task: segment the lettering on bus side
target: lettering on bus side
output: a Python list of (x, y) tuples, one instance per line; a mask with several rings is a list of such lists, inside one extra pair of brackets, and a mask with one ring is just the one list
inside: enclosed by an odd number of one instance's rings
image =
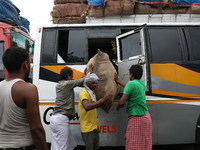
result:
[[(100, 125), (99, 128), (99, 133), (115, 133), (117, 132), (116, 125)], [(43, 116), (43, 120), (45, 124), (49, 125), (50, 124), (50, 120), (49, 119), (51, 116), (54, 108), (52, 107), (48, 107), (44, 112)], [(77, 111), (73, 119), (74, 120), (79, 120), (79, 117)]]
[[(50, 124), (50, 120), (49, 119), (51, 116), (54, 108), (53, 107), (49, 107), (44, 111), (43, 118), (43, 122), (48, 125)], [(75, 113), (75, 115), (73, 119), (74, 120), (79, 120), (79, 118), (78, 113)]]
[(99, 133), (116, 133), (117, 129), (116, 131), (116, 125), (100, 125), (99, 128)]

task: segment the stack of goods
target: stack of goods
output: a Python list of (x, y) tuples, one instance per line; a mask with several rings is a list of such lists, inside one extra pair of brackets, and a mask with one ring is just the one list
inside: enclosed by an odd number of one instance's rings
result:
[(200, 14), (200, 0), (54, 0), (55, 5), (51, 14), (53, 18), (53, 23), (60, 23), (58, 24), (67, 23), (83, 23), (85, 22), (85, 18), (86, 16), (90, 17), (99, 18), (110, 16), (120, 16), (138, 14)]
[(13, 26), (18, 26), (22, 27), (21, 30), (29, 34), (29, 29), (30, 21), (25, 18), (19, 15), (20, 14), (20, 10), (9, 0), (0, 0), (0, 21), (3, 22), (7, 23)]
[(165, 3), (141, 3), (137, 2), (135, 5), (135, 14), (185, 14), (188, 9), (188, 7), (183, 7), (175, 6)]
[(54, 0), (54, 2), (55, 6), (54, 6), (52, 11), (51, 12), (52, 20), (54, 24), (66, 24), (81, 23), (85, 23), (85, 14), (87, 9), (86, 6), (86, 0)]
[(200, 5), (196, 5), (198, 4), (194, 5), (191, 5), (187, 11), (186, 13), (189, 14), (200, 14)]
[(139, 14), (200, 14), (200, 0), (105, 0), (103, 4), (105, 4), (104, 5), (100, 7), (91, 2), (95, 1), (99, 1), (97, 0), (87, 0), (90, 7), (88, 7), (88, 16), (91, 17), (99, 18), (109, 16), (113, 16)]
[(88, 16), (90, 17), (94, 17), (98, 18), (102, 17), (111, 16), (128, 15), (132, 15), (134, 12), (134, 3), (128, 0), (106, 0), (103, 7), (98, 7), (93, 5), (89, 5), (88, 10)]
[(200, 14), (200, 10), (199, 3), (200, 5), (200, 0), (140, 0), (136, 2), (135, 6), (135, 10), (134, 14)]

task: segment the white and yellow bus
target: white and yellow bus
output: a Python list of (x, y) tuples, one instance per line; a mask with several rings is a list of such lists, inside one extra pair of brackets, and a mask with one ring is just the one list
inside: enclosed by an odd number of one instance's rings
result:
[[(130, 21), (116, 20), (111, 17), (106, 20), (97, 19), (92, 22), (89, 20), (84, 24), (70, 24), (39, 26), (36, 33), (35, 42), (33, 70), (33, 82), (38, 88), (39, 93), (41, 117), (46, 131), (47, 141), (51, 143), (51, 137), (49, 123), (49, 119), (52, 112), (56, 96), (55, 87), (58, 81), (59, 72), (63, 67), (67, 66), (73, 69), (74, 73), (74, 79), (79, 78), (83, 73), (89, 59), (95, 55), (98, 49), (108, 54), (111, 61), (117, 70), (121, 80), (124, 82), (128, 82), (128, 69), (133, 64), (139, 64), (143, 65), (144, 74), (142, 79), (146, 85), (146, 97), (149, 110), (153, 123), (153, 145), (182, 144), (193, 144), (199, 142), (199, 126), (197, 123), (200, 112), (200, 24), (194, 20), (193, 22), (186, 20), (179, 19), (179, 22), (170, 22), (171, 18), (165, 22), (158, 20), (157, 23), (149, 19), (147, 25), (144, 20), (136, 23)], [(124, 134), (126, 130), (127, 122), (127, 117), (125, 107), (117, 113), (116, 108), (120, 95), (114, 100), (112, 107), (107, 115), (100, 107), (98, 113), (100, 140), (100, 146), (109, 146), (116, 147), (125, 145)], [(77, 109), (78, 105), (77, 95), (82, 88), (75, 88), (75, 107), (77, 114), (75, 118), (71, 122), (71, 129), (77, 145), (84, 145), (81, 138), (78, 113)], [(112, 43), (116, 40), (116, 48)], [(189, 17), (189, 15), (182, 18)]]

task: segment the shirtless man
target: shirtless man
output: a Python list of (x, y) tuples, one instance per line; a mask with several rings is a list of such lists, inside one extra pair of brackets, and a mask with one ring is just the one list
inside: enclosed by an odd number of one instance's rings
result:
[(8, 78), (0, 82), (0, 150), (7, 149), (13, 149), (17, 148), (17, 150), (35, 150), (33, 149), (42, 150), (48, 150), (48, 145), (47, 147), (46, 141), (45, 132), (41, 122), (40, 117), (38, 99), (38, 94), (36, 86), (30, 83), (24, 82), (25, 78), (29, 75), (30, 69), (30, 63), (29, 56), (28, 52), (24, 49), (19, 47), (13, 47), (6, 50), (3, 55), (2, 60), (4, 65), (8, 72)]

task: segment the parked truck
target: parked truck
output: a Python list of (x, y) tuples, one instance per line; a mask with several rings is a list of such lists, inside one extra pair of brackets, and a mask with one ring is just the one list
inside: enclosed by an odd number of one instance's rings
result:
[[(34, 44), (34, 39), (28, 34), (23, 31), (18, 27), (14, 26), (4, 22), (0, 22), (0, 58), (2, 58), (3, 52), (7, 49), (13, 46), (17, 46), (21, 47), (25, 49), (30, 53), (31, 63), (33, 62)], [(6, 78), (8, 74), (7, 73), (3, 65), (2, 59), (0, 59), (0, 81)]]

